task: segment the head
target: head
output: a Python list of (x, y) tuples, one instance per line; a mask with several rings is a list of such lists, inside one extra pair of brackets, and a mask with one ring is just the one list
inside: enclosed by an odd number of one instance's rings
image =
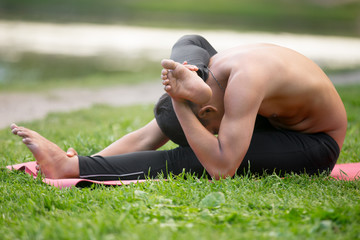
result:
[[(156, 105), (154, 109), (154, 114), (158, 125), (164, 134), (171, 140), (175, 143), (181, 146), (189, 146), (183, 130), (173, 108), (171, 97), (166, 93), (161, 96)], [(189, 102), (190, 106), (194, 113), (202, 124), (204, 126), (211, 132), (214, 134), (217, 134), (221, 120), (219, 116), (217, 108), (211, 105), (201, 106)]]
[(189, 146), (179, 121), (178, 120), (175, 112), (173, 108), (171, 97), (165, 92), (160, 98), (155, 106), (154, 111), (155, 118), (159, 127), (164, 134), (171, 140), (175, 143), (181, 146)]

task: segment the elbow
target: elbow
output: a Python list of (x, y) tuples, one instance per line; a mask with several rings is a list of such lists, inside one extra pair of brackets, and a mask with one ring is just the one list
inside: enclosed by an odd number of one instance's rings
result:
[(230, 177), (230, 178), (234, 176), (236, 172), (237, 168), (217, 168), (210, 172), (211, 177), (216, 180), (224, 179)]

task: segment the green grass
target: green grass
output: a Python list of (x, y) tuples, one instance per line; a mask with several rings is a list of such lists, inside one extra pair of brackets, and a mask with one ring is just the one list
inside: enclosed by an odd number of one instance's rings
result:
[(246, 177), (231, 179), (210, 183), (205, 179), (197, 179), (189, 177), (185, 180), (181, 176), (166, 182), (147, 182), (135, 185), (113, 188), (97, 187), (93, 189), (70, 189), (60, 190), (32, 180), (26, 176), (14, 173), (1, 173), (1, 204), (0, 233), (3, 239), (172, 239), (343, 239), (358, 239), (360, 235), (360, 212), (359, 193), (360, 181), (348, 182), (327, 180), (321, 177), (312, 179), (301, 176), (292, 176), (286, 179), (270, 176), (257, 179)]
[(16, 61), (10, 61), (2, 60), (0, 55), (0, 92), (19, 91), (43, 91), (56, 88), (80, 87), (84, 86), (91, 87), (97, 87), (126, 84), (134, 84), (158, 80), (161, 69), (160, 62), (153, 62), (140, 59), (121, 59), (121, 57), (114, 59), (110, 57), (101, 56), (95, 57), (77, 57), (71, 56), (49, 55), (31, 53), (25, 53)]
[[(0, 53), (0, 92), (34, 92), (39, 91), (43, 92), (49, 90), (59, 88), (79, 87), (96, 88), (106, 86), (112, 86), (124, 84), (134, 84), (159, 81), (159, 74), (161, 70), (160, 61), (151, 61), (143, 58), (127, 59), (118, 56), (115, 60), (110, 56), (82, 57), (28, 53), (24, 53), (15, 61), (3, 60)], [(323, 70), (329, 75), (345, 73), (360, 70), (359, 66), (340, 69), (334, 68), (327, 68)]]
[(168, 3), (158, 0), (104, 0), (100, 1), (92, 0), (80, 0), (76, 1), (66, 0), (54, 0), (50, 1), (34, 0), (3, 0), (0, 4), (1, 19), (65, 22), (118, 23), (135, 25), (192, 28), (210, 28), (243, 30), (300, 32), (337, 35), (359, 35), (358, 22), (360, 3), (356, 1), (347, 2), (334, 5), (328, 4), (319, 4), (319, 1), (276, 0), (244, 0), (240, 1), (230, 0), (217, 1), (213, 0), (174, 0)]
[[(237, 177), (214, 182), (185, 175), (174, 176), (167, 181), (149, 182), (120, 187), (99, 187), (80, 189), (58, 189), (34, 180), (29, 176), (16, 172), (10, 172), (2, 168), (0, 172), (0, 239), (185, 239), (351, 239), (360, 239), (360, 180), (350, 182), (333, 180), (323, 177), (289, 176), (283, 179), (273, 175), (256, 178), (252, 176)], [(116, 108), (98, 105), (91, 109), (67, 113), (50, 114), (46, 119), (25, 124), (56, 143), (62, 148), (74, 147), (83, 155), (94, 153), (103, 148), (124, 134), (140, 127), (152, 119), (152, 106), (137, 106)], [(360, 154), (359, 134), (360, 126), (360, 86), (337, 87), (347, 109), (349, 121), (348, 134), (338, 162), (358, 162)], [(1, 166), (20, 162), (33, 160), (30, 153), (17, 137), (11, 135), (8, 129), (2, 129), (0, 133), (0, 158)], [(173, 148), (174, 144), (169, 144), (164, 148)]]

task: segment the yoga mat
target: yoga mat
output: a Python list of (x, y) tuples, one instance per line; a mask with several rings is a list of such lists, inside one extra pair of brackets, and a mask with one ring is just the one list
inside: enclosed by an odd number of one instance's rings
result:
[(350, 181), (353, 180), (360, 179), (360, 162), (356, 163), (352, 163), (336, 164), (330, 175), (332, 177), (339, 180), (346, 180)]
[[(127, 185), (133, 183), (137, 183), (147, 181), (145, 180), (134, 180), (112, 181), (97, 181), (85, 179), (78, 178), (64, 179), (54, 179), (44, 178), (43, 181), (48, 184), (59, 188), (74, 187), (88, 187), (94, 184), (99, 184), (116, 186)], [(336, 164), (333, 170), (330, 175), (332, 178), (339, 180), (345, 180), (349, 181), (353, 180), (360, 179), (360, 162), (356, 163), (352, 163)], [(27, 162), (19, 164), (10, 165), (6, 167), (11, 170), (16, 170), (23, 171), (28, 174), (36, 178), (37, 174), (36, 168), (35, 167), (37, 162), (33, 161), (31, 162)]]
[[(43, 178), (43, 182), (52, 186), (60, 188), (83, 187), (89, 187), (93, 185), (94, 184), (99, 184), (111, 186), (115, 186), (128, 185), (132, 183), (137, 183), (147, 181), (145, 180), (133, 180), (111, 181), (99, 181), (77, 178), (57, 179)], [(6, 167), (11, 170), (16, 170), (23, 171), (28, 174), (33, 176), (35, 178), (37, 177), (36, 164), (35, 160), (30, 162), (26, 162), (20, 164), (10, 165)]]

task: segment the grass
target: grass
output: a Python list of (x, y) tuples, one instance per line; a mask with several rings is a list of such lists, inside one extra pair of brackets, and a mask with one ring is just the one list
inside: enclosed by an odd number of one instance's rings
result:
[(2, 60), (0, 55), (0, 92), (23, 91), (43, 91), (57, 88), (80, 87), (85, 86), (90, 87), (96, 87), (127, 84), (134, 84), (158, 80), (161, 69), (160, 62), (154, 62), (138, 59), (134, 60), (128, 59), (113, 59), (110, 57), (101, 56), (93, 57), (82, 57), (40, 54), (30, 53), (25, 53), (16, 61), (10, 61)]
[(105, 0), (101, 1), (91, 0), (80, 0), (76, 1), (66, 0), (43, 1), (39, 0), (3, 0), (0, 5), (1, 19), (64, 22), (81, 22), (121, 24), (152, 26), (191, 28), (201, 28), (268, 31), (283, 32), (302, 32), (319, 34), (346, 35), (359, 36), (358, 20), (360, 7), (359, 1), (338, 1), (338, 4), (330, 4), (323, 0), (321, 5), (320, 1), (272, 0), (244, 0), (240, 1), (228, 0), (219, 1), (213, 0), (173, 0), (170, 4), (166, 4), (162, 1), (158, 0), (147, 1), (147, 0), (126, 1), (122, 0)]
[(24, 175), (13, 173), (2, 174), (0, 232), (3, 239), (183, 239), (295, 239), (358, 239), (360, 235), (360, 215), (359, 192), (360, 182), (346, 182), (327, 180), (323, 178), (310, 179), (302, 176), (292, 176), (286, 179), (270, 176), (258, 179), (246, 177), (231, 179), (210, 183), (206, 179), (184, 178), (180, 176), (169, 181), (151, 182), (115, 188), (96, 187), (92, 189), (72, 189), (60, 190), (37, 182)]
[[(249, 176), (237, 177), (209, 183), (208, 179), (199, 179), (183, 174), (171, 177), (169, 181), (149, 182), (120, 187), (98, 187), (79, 189), (56, 189), (19, 172), (10, 172), (1, 167), (0, 172), (0, 235), (2, 239), (194, 239), (360, 239), (360, 181), (334, 181), (323, 176), (313, 177), (291, 175), (283, 179), (273, 175), (256, 178)], [(58, 144), (62, 148), (74, 147), (83, 155), (95, 153), (124, 134), (140, 127), (152, 119), (152, 106), (137, 106), (116, 108), (97, 104), (92, 109), (66, 113), (50, 114), (46, 119), (25, 124)], [(360, 98), (359, 94), (360, 86), (337, 87), (347, 109), (349, 121), (348, 134), (338, 162), (358, 162), (360, 154), (359, 136), (360, 124)], [(17, 137), (11, 135), (8, 129), (2, 129), (0, 133), (0, 161), (2, 166), (19, 162), (33, 160), (30, 153)], [(175, 146), (170, 143), (163, 148), (171, 148)]]
[[(0, 92), (42, 92), (53, 89), (60, 88), (79, 87), (96, 88), (106, 86), (112, 86), (124, 84), (135, 84), (154, 81), (159, 81), (159, 73), (161, 69), (160, 61), (153, 61), (142, 58), (126, 59), (122, 59), (120, 55), (115, 59), (110, 56), (82, 57), (28, 53), (24, 53), (15, 61), (3, 60), (0, 53)], [(344, 74), (350, 72), (358, 71), (360, 66), (341, 69), (329, 67), (323, 70), (330, 76), (333, 74)]]

